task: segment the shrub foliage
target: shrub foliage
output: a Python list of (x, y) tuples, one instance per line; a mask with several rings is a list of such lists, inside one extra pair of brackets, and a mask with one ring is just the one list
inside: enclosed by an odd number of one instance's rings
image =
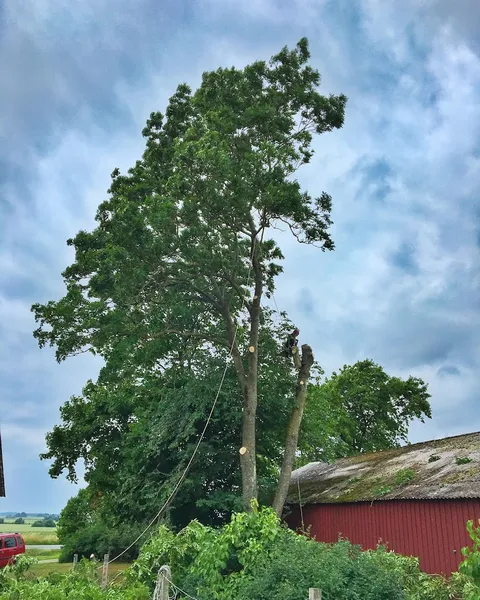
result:
[(399, 556), (381, 547), (371, 551), (364, 551), (343, 539), (335, 544), (322, 544), (281, 526), (273, 512), (266, 508), (259, 511), (234, 515), (230, 523), (219, 529), (210, 528), (194, 521), (177, 534), (164, 527), (142, 548), (139, 558), (131, 568), (128, 577), (133, 582), (139, 581), (152, 588), (158, 570), (162, 564), (171, 564), (174, 583), (199, 600), (215, 599), (228, 600), (306, 600), (309, 587), (320, 588), (326, 600), (449, 600), (463, 597), (466, 578), (457, 574), (450, 581), (422, 573), (416, 558)]

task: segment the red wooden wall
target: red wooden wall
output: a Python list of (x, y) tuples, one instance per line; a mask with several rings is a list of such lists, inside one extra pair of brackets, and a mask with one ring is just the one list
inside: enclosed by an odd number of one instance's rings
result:
[[(476, 521), (480, 518), (480, 498), (460, 500), (398, 500), (334, 504), (307, 505), (303, 507), (303, 517), (305, 528), (311, 526), (310, 533), (319, 542), (337, 542), (339, 535), (366, 549), (374, 549), (380, 541), (399, 554), (419, 557), (421, 569), (428, 573), (449, 574), (457, 569), (462, 559), (461, 548), (469, 544), (470, 540), (465, 525), (470, 518)], [(286, 519), (290, 527), (296, 528), (302, 526), (298, 508)]]

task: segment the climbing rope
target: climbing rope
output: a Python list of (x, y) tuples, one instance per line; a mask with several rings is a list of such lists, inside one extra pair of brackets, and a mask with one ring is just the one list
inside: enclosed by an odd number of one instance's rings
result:
[[(147, 532), (163, 514), (170, 504), (187, 475), (202, 442), (215, 410), (229, 366), (229, 363), (227, 359), (218, 389), (204, 427), (190, 459), (172, 491), (163, 505), (154, 517), (145, 528), (129, 546), (108, 562), (110, 564), (117, 560), (132, 548)], [(235, 328), (228, 359), (232, 357), (239, 327), (238, 323)], [(249, 288), (253, 263), (251, 260), (248, 272), (246, 288)], [(241, 310), (245, 309), (246, 299), (244, 295)], [(255, 247), (257, 242), (255, 237), (252, 250), (252, 256), (255, 251)], [(264, 229), (262, 232), (261, 243), (263, 240)]]
[[(198, 599), (180, 588), (169, 579), (166, 576), (165, 578), (169, 585), (173, 588), (174, 594), (175, 594), (174, 599), (176, 598), (178, 594), (181, 594), (186, 598), (190, 600), (198, 600)], [(157, 600), (158, 599), (154, 596), (153, 600)]]

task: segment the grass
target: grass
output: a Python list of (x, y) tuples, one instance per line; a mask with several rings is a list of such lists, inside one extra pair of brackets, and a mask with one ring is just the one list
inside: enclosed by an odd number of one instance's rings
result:
[(26, 545), (53, 545), (60, 544), (56, 533), (52, 533), (52, 530), (48, 528), (39, 528), (38, 527), (39, 531), (31, 532), (21, 532)]
[[(52, 573), (59, 573), (64, 574), (72, 571), (72, 563), (47, 563), (45, 564), (37, 564), (32, 566), (29, 570), (27, 576), (40, 578), (45, 577)], [(108, 576), (108, 581), (110, 582), (118, 575), (127, 569), (131, 565), (128, 563), (117, 563), (115, 562), (109, 565)], [(98, 570), (100, 580), (102, 571), (101, 566)], [(120, 576), (117, 580), (118, 581), (122, 579)]]
[(55, 550), (33, 549), (27, 549), (25, 553), (27, 556), (35, 558), (39, 560), (45, 560), (58, 559), (60, 555), (61, 550)]
[(55, 528), (43, 527), (32, 527), (32, 523), (39, 519), (31, 518), (26, 518), (24, 524), (15, 524), (14, 520), (10, 519), (4, 523), (0, 525), (0, 531), (5, 533), (14, 532), (20, 533), (23, 537), (27, 545), (54, 545), (59, 543)]

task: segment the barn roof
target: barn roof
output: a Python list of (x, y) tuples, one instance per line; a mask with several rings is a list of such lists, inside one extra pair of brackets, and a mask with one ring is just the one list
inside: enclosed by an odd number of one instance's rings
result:
[(5, 489), (4, 478), (3, 459), (2, 446), (1, 437), (1, 433), (0, 436), (0, 497), (5, 497)]
[(298, 504), (300, 494), (301, 504), (324, 503), (328, 504), (363, 501), (401, 499), (439, 499), (480, 498), (480, 432), (409, 445), (403, 447), (341, 459), (332, 464), (318, 462), (312, 463), (293, 471), (286, 504)]

